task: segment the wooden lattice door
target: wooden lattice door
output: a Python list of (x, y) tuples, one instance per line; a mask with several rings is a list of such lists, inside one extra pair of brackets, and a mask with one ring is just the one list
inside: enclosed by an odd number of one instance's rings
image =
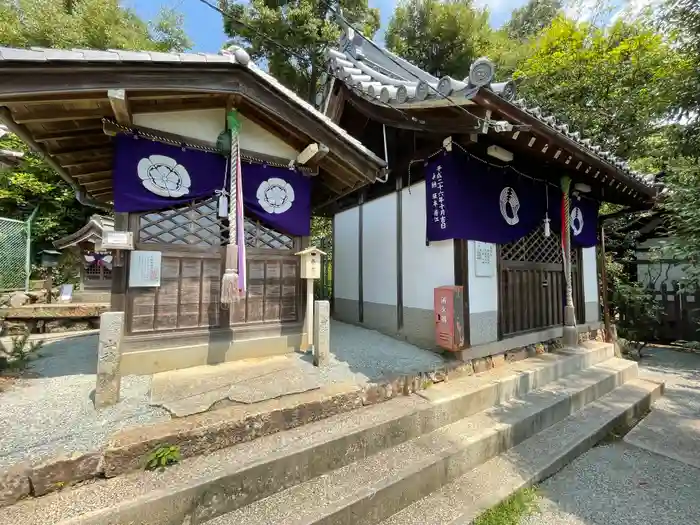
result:
[[(539, 330), (563, 324), (564, 317), (565, 287), (560, 236), (552, 231), (551, 237), (545, 237), (539, 228), (522, 239), (499, 247), (500, 278), (499, 283), (499, 316), (500, 332), (502, 337)], [(582, 320), (584, 315), (582, 285), (580, 273), (580, 249), (572, 249), (572, 281), (577, 319)]]
[(300, 241), (263, 227), (247, 218), (245, 220), (248, 286), (247, 297), (228, 310), (222, 310), (219, 302), (221, 280), (224, 268), (225, 245), (228, 241), (227, 221), (217, 216), (217, 200), (212, 198), (165, 210), (131, 216), (131, 228), (135, 233), (137, 249), (160, 251), (162, 259), (161, 274), (161, 286), (156, 288), (128, 288), (127, 326), (130, 334), (179, 330), (208, 329), (256, 322), (279, 323), (298, 319), (300, 285), (298, 259), (294, 254)]

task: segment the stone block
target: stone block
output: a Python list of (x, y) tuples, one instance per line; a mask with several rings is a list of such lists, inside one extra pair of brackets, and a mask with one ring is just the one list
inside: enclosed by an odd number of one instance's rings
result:
[[(206, 454), (281, 431), (287, 430), (361, 407), (363, 403), (363, 393), (359, 388), (349, 391), (333, 392), (313, 391), (302, 395), (305, 401), (277, 399), (262, 403), (256, 410), (235, 406), (195, 415), (117, 432), (109, 440), (103, 452), (102, 468), (106, 477), (112, 477), (130, 471), (143, 469), (150, 453), (161, 445), (167, 444), (179, 447), (182, 458)], [(380, 398), (384, 395), (385, 388), (382, 384), (377, 391)], [(339, 385), (338, 389), (348, 387)]]
[(97, 367), (97, 377), (95, 395), (95, 407), (100, 408), (116, 404), (119, 400), (119, 396), (121, 376), (120, 371), (121, 354), (119, 344), (123, 333), (124, 319), (124, 312), (106, 312), (101, 315)]
[(519, 349), (512, 350), (506, 353), (506, 361), (510, 363), (520, 361), (528, 358), (528, 352), (527, 348), (517, 348)]
[(479, 358), (472, 360), (472, 362), (474, 373), (479, 373), (484, 372), (490, 369), (490, 363), (488, 358)]
[(26, 294), (22, 292), (16, 292), (11, 295), (9, 302), (10, 306), (14, 308), (18, 308), (26, 305), (30, 303), (30, 297)]
[(314, 366), (327, 366), (330, 360), (330, 305), (329, 301), (314, 301), (314, 323), (313, 330), (314, 356)]
[(98, 475), (101, 457), (101, 453), (95, 452), (81, 455), (77, 455), (58, 458), (32, 468), (29, 477), (31, 481), (33, 496), (39, 496), (59, 490), (74, 483), (94, 478)]
[(8, 470), (0, 473), (0, 507), (11, 505), (30, 494), (30, 479), (29, 481), (30, 466), (25, 463), (21, 463), (12, 467)]
[(497, 355), (491, 356), (492, 362), (492, 367), (494, 368), (498, 368), (504, 366), (506, 361), (505, 360), (505, 355), (503, 354), (499, 354)]

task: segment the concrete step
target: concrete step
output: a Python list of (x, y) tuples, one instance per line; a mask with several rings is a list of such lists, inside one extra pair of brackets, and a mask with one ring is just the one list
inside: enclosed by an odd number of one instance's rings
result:
[(595, 445), (616, 427), (629, 425), (644, 415), (651, 405), (663, 392), (663, 384), (635, 378), (607, 395), (499, 456), (477, 467), (439, 490), (409, 506), (379, 524), (382, 525), (467, 525), (488, 509), (502, 502), (516, 491), (533, 485), (549, 477)]
[(463, 474), (563, 419), (626, 382), (637, 377), (638, 369), (635, 362), (615, 358), (568, 376), (522, 397), (473, 415), (300, 484), (210, 521), (211, 525), (245, 524), (250, 525), (367, 525), (375, 524), (442, 487)]
[(551, 382), (581, 371), (596, 363), (610, 359), (613, 350), (611, 345), (599, 344), (569, 355), (546, 354), (472, 376), (468, 376), (433, 386), (417, 395), (398, 397), (384, 403), (356, 410), (202, 456), (187, 459), (161, 472), (136, 472), (19, 503), (0, 512), (0, 525), (65, 523), (98, 524), (133, 524), (166, 525), (183, 523), (193, 512), (212, 517), (228, 512), (420, 436), (492, 407), (499, 402), (526, 395)]

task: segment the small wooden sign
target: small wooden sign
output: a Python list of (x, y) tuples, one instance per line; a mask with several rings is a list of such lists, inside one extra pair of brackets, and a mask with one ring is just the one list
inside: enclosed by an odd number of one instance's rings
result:
[(133, 232), (119, 231), (104, 231), (101, 244), (101, 248), (105, 250), (134, 250)]

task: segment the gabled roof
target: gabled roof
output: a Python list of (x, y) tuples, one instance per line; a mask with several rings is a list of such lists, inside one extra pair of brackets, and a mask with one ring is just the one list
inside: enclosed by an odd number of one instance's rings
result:
[(189, 53), (167, 53), (114, 50), (69, 50), (40, 48), (22, 49), (0, 47), (0, 119), (23, 140), (40, 152), (76, 191), (86, 194), (96, 202), (106, 204), (111, 201), (111, 139), (102, 132), (102, 117), (117, 118), (109, 93), (113, 90), (125, 90), (126, 96), (133, 95), (132, 113), (225, 107), (232, 99), (244, 115), (252, 114), (258, 122), (301, 150), (315, 141), (326, 145), (330, 152), (317, 163), (322, 173), (318, 179), (323, 187), (314, 197), (316, 203), (372, 182), (382, 174), (385, 162), (326, 116), (252, 63), (247, 53), (241, 49), (224, 50), (219, 54)]
[(114, 222), (113, 218), (94, 214), (91, 216), (88, 222), (81, 228), (77, 231), (53, 242), (54, 246), (59, 250), (78, 245), (83, 242), (89, 242), (95, 244), (99, 243), (102, 239), (104, 231), (114, 231)]
[(343, 30), (338, 48), (327, 51), (328, 65), (334, 76), (342, 80), (353, 94), (378, 106), (390, 106), (407, 111), (441, 107), (452, 104), (466, 107), (476, 105), (486, 106), (507, 116), (508, 120), (518, 119), (518, 123), (534, 124), (549, 135), (555, 135), (589, 157), (593, 157), (606, 165), (618, 180), (626, 180), (636, 189), (650, 196), (656, 195), (655, 175), (642, 174), (631, 169), (626, 161), (586, 139), (581, 132), (571, 130), (567, 124), (544, 112), (541, 108), (529, 106), (524, 99), (517, 99), (515, 82), (492, 83), (495, 66), (486, 58), (479, 59), (472, 64), (468, 77), (460, 80), (447, 76), (438, 78), (381, 47), (354, 30), (343, 18), (338, 17)]

